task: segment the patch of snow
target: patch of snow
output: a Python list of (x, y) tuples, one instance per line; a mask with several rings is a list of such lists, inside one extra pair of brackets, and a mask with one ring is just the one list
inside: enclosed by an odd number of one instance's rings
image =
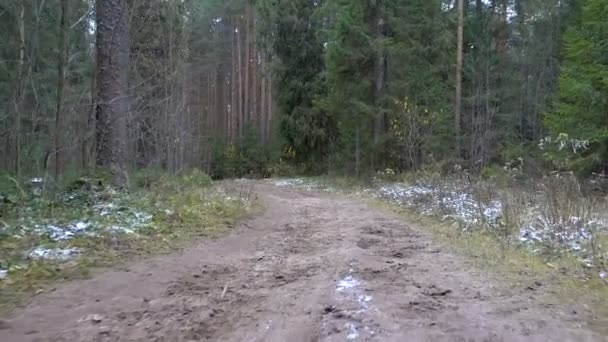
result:
[(8, 275), (8, 270), (2, 269), (0, 269), (0, 280), (5, 279)]
[(351, 322), (347, 322), (345, 326), (348, 330), (348, 334), (346, 337), (347, 340), (356, 340), (359, 336), (358, 330), (355, 324)]
[(107, 231), (116, 233), (135, 234), (135, 231), (132, 229), (120, 226), (114, 225), (107, 228)]
[(273, 181), (272, 184), (279, 187), (293, 187), (295, 186), (304, 184), (304, 179), (294, 178), (292, 179), (281, 179)]
[(481, 220), (487, 223), (492, 224), (499, 220), (502, 214), (502, 204), (498, 201), (492, 201), (488, 203), (481, 203), (474, 198), (473, 195), (461, 189), (453, 189), (446, 187), (435, 187), (415, 185), (407, 185), (398, 183), (383, 186), (378, 189), (378, 197), (384, 198), (390, 200), (399, 204), (417, 208), (424, 214), (428, 215), (441, 214), (447, 218), (452, 218), (468, 224), (474, 225), (479, 224)]
[(356, 287), (361, 283), (351, 275), (349, 275), (338, 282), (337, 288), (336, 288), (338, 292), (342, 292), (348, 289), (352, 289)]
[(42, 247), (36, 247), (29, 252), (27, 256), (33, 259), (41, 259), (55, 261), (66, 261), (70, 260), (79, 256), (81, 252), (79, 249), (74, 248), (62, 249), (58, 248), (50, 249)]
[[(426, 185), (410, 185), (399, 183), (394, 184), (384, 184), (375, 190), (374, 196), (388, 200), (397, 204), (414, 208), (425, 215), (433, 215), (460, 222), (464, 224), (464, 229), (479, 227), (482, 223), (491, 228), (502, 227), (503, 203), (497, 200), (479, 202), (466, 186), (455, 184), (442, 184), (434, 186)], [(523, 217), (523, 223), (519, 231), (519, 241), (528, 244), (550, 244), (563, 246), (568, 249), (575, 252), (584, 252), (586, 243), (592, 238), (592, 230), (608, 230), (608, 219), (583, 219), (573, 216), (561, 222), (553, 222), (544, 216), (538, 204), (531, 201), (528, 205), (529, 213)]]
[(95, 205), (94, 208), (98, 211), (99, 215), (103, 216), (107, 216), (111, 214), (113, 210), (117, 209), (118, 207), (117, 205), (111, 202), (107, 203), (103, 203)]
[(366, 309), (368, 308), (368, 303), (371, 302), (372, 298), (371, 296), (367, 295), (359, 295), (357, 298), (357, 300), (361, 308)]
[(603, 271), (599, 273), (599, 277), (602, 279), (604, 279), (608, 278), (608, 273)]

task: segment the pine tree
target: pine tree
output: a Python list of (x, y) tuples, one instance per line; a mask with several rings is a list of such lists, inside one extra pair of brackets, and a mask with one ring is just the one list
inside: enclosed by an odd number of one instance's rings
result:
[(261, 29), (265, 37), (261, 40), (266, 43), (275, 58), (274, 73), (278, 106), (280, 110), (280, 130), (286, 142), (286, 148), (297, 163), (303, 163), (310, 171), (317, 171), (325, 165), (321, 162), (328, 153), (335, 132), (333, 117), (326, 111), (313, 105), (317, 98), (326, 92), (322, 72), (324, 67), (322, 43), (319, 29), (322, 25), (317, 13), (321, 5), (319, 1), (310, 0), (278, 1), (269, 0), (258, 3), (262, 17), (260, 21), (264, 25)]
[(578, 162), (578, 167), (587, 170), (601, 166), (605, 167), (608, 159), (608, 20), (608, 6), (604, 0), (587, 0), (583, 4), (578, 21), (565, 32), (563, 53), (564, 59), (561, 75), (559, 81), (559, 98), (555, 112), (547, 115), (545, 122), (554, 134), (567, 134), (569, 138), (589, 141), (590, 147)]

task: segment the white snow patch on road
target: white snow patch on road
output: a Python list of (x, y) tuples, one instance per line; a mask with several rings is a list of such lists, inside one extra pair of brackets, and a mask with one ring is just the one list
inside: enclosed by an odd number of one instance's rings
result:
[(339, 281), (337, 287), (337, 291), (340, 292), (344, 292), (345, 290), (352, 289), (356, 287), (361, 283), (351, 275), (349, 275)]

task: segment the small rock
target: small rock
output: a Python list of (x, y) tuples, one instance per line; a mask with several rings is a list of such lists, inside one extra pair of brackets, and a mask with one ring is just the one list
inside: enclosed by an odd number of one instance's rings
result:
[(335, 306), (331, 305), (327, 306), (326, 306), (323, 311), (326, 314), (331, 313), (337, 311), (337, 308)]
[(92, 322), (96, 324), (102, 322), (104, 317), (98, 314), (90, 314), (80, 319), (78, 322)]
[(45, 292), (44, 291), (43, 289), (38, 289), (35, 293), (35, 295), (39, 295)]

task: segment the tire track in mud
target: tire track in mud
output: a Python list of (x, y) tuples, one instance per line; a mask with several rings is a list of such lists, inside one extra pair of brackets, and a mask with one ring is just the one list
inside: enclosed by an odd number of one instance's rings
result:
[(148, 262), (132, 265), (129, 272), (107, 272), (85, 281), (69, 283), (51, 294), (41, 296), (13, 318), (8, 329), (0, 330), (0, 341), (286, 341), (602, 341), (601, 337), (575, 325), (581, 322), (565, 321), (567, 317), (556, 311), (549, 312), (525, 291), (507, 291), (468, 269), (465, 262), (433, 245), (427, 236), (394, 218), (378, 213), (350, 200), (327, 195), (303, 193), (257, 184), (257, 191), (269, 209), (264, 215), (248, 222), (226, 238), (203, 242), (179, 254), (159, 257)]

